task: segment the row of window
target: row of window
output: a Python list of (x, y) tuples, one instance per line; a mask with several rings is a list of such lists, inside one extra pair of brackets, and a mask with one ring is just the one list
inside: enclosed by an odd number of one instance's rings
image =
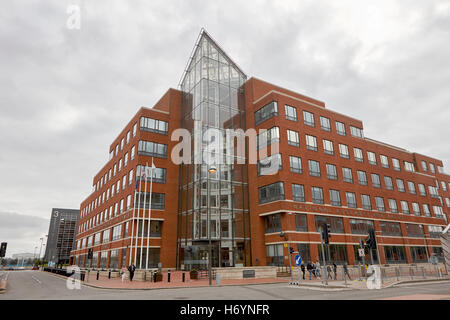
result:
[[(284, 182), (277, 182), (275, 183), (258, 188), (259, 204), (267, 203), (272, 201), (285, 200)], [(367, 210), (376, 210), (380, 212), (384, 212), (388, 211), (392, 213), (398, 213), (397, 200), (389, 198), (388, 200), (389, 210), (386, 210), (384, 198), (382, 197), (374, 197), (375, 203), (375, 207), (372, 207), (371, 195), (361, 194), (360, 208)], [(418, 216), (422, 214), (420, 205), (416, 202), (411, 202), (411, 212), (408, 202), (400, 199), (401, 212), (405, 214), (413, 213)], [(304, 185), (292, 183), (292, 201), (305, 202), (305, 190)], [(317, 204), (324, 204), (324, 197), (323, 188), (314, 186), (311, 186), (311, 202)], [(329, 194), (330, 204), (334, 206), (342, 206), (340, 191), (339, 190), (329, 189)], [(354, 192), (345, 192), (346, 205), (350, 208), (357, 208), (358, 206), (356, 195)], [(433, 206), (433, 212), (436, 217), (444, 218), (443, 210), (441, 206)], [(424, 216), (431, 216), (430, 207), (427, 203), (422, 205)]]
[[(311, 231), (320, 232), (321, 225), (324, 223), (329, 224), (331, 233), (345, 233), (344, 228), (344, 222), (342, 217), (315, 215), (315, 230), (308, 230), (307, 215), (300, 213), (295, 213), (295, 230), (305, 232)], [(349, 219), (351, 234), (368, 234), (370, 228), (374, 228), (374, 223), (372, 220), (358, 219)], [(281, 214), (273, 214), (265, 217), (265, 233), (274, 233), (282, 231)], [(402, 236), (400, 223), (396, 222), (380, 221), (380, 227), (383, 236)], [(414, 237), (425, 237), (423, 225), (419, 224), (411, 224), (405, 223), (406, 231), (405, 236)], [(440, 238), (443, 229), (442, 226), (436, 226), (428, 225), (428, 231), (431, 238)]]
[[(122, 223), (112, 228), (107, 229), (90, 236), (84, 238), (77, 241), (76, 248), (81, 249), (91, 247), (96, 245), (108, 243), (108, 242), (126, 238), (130, 236), (129, 231), (129, 223), (128, 221), (123, 224), (123, 229), (124, 231), (122, 236)], [(150, 228), (148, 224), (148, 220), (145, 221), (139, 220), (138, 225), (137, 233), (138, 237), (161, 237), (161, 230), (162, 222), (160, 221), (151, 220)]]
[[(278, 126), (275, 126), (261, 133), (257, 137), (258, 150), (274, 143), (280, 142), (280, 131)], [(287, 129), (287, 134), (288, 144), (295, 147), (299, 147), (300, 143), (299, 132)], [(308, 150), (318, 151), (318, 143), (316, 137), (305, 133), (305, 145)], [(322, 139), (324, 154), (333, 155), (335, 154), (334, 144), (332, 140)], [(338, 143), (338, 149), (340, 157), (347, 159), (350, 159), (350, 153), (348, 145)], [(363, 150), (353, 146), (354, 160), (358, 162), (364, 162)], [(376, 154), (371, 151), (367, 151), (367, 159), (369, 164), (378, 165)], [(390, 168), (388, 157), (384, 155), (380, 155), (380, 163), (383, 168)], [(415, 172), (414, 164), (404, 160), (404, 169), (411, 172)], [(392, 158), (393, 169), (397, 171), (401, 171), (400, 160)]]
[[(278, 170), (282, 170), (282, 158), (281, 154), (275, 154), (257, 162), (258, 175), (264, 175), (273, 174)], [(302, 160), (300, 157), (289, 155), (290, 171), (294, 173), (303, 173)], [(321, 177), (321, 173), (320, 162), (315, 160), (308, 160), (309, 176)], [(331, 180), (338, 180), (338, 174), (336, 165), (327, 163), (326, 166), (326, 170), (327, 178)], [(343, 182), (354, 183), (353, 174), (351, 168), (342, 167)], [(367, 172), (358, 169), (356, 173), (359, 185), (368, 185), (368, 181)], [(381, 182), (380, 175), (373, 173), (370, 174), (373, 188), (381, 188)], [(388, 176), (384, 176), (384, 182), (387, 190), (394, 190), (393, 179)], [(397, 178), (396, 181), (397, 188), (399, 192), (405, 192), (405, 185), (403, 180)], [(429, 192), (431, 197), (437, 198), (439, 197), (436, 186), (428, 186)], [(409, 193), (413, 194), (417, 194), (415, 183), (411, 181), (407, 181)], [(419, 194), (422, 196), (426, 196), (425, 184), (418, 184)]]
[[(255, 126), (273, 117), (278, 116), (278, 105), (277, 101), (272, 101), (258, 110), (254, 114), (255, 122)], [(285, 105), (285, 119), (293, 121), (298, 121), (297, 112), (297, 108), (289, 105)], [(312, 127), (316, 127), (315, 115), (309, 111), (303, 110), (303, 118), (304, 124)], [(327, 131), (331, 132), (331, 123), (329, 118), (320, 115), (320, 125), (321, 129)], [(339, 135), (346, 136), (346, 131), (345, 124), (339, 121), (335, 121), (336, 131)], [(363, 138), (363, 130), (354, 126), (350, 126), (350, 132), (352, 136), (356, 137)]]

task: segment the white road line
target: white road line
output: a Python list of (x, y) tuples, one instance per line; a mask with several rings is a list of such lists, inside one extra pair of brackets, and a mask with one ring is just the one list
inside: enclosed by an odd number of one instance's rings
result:
[(40, 284), (42, 283), (40, 280), (33, 276), (31, 277)]

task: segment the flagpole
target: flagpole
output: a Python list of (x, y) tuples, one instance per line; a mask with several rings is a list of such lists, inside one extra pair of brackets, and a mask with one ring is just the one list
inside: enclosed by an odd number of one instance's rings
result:
[(149, 194), (150, 199), (149, 204), (150, 204), (149, 209), (148, 225), (147, 234), (147, 245), (146, 258), (147, 256), (146, 263), (146, 270), (148, 270), (148, 265), (149, 255), (148, 257), (149, 251), (149, 247), (150, 233), (151, 215), (152, 196), (152, 181), (154, 165), (153, 158), (152, 156), (152, 164), (150, 168), (150, 175), (151, 179), (150, 188), (150, 196)]
[(144, 169), (145, 174), (144, 185), (144, 204), (142, 220), (141, 242), (140, 259), (140, 264), (139, 269), (142, 269), (142, 265), (143, 247), (144, 230), (145, 212), (147, 196), (146, 191), (147, 183), (146, 185), (147, 174), (147, 170), (148, 162), (146, 162), (145, 171)]
[[(141, 189), (142, 179), (142, 166), (140, 166), (139, 175), (140, 179), (139, 180), (139, 188), (138, 207), (138, 216), (136, 220), (137, 225), (136, 228), (135, 245), (134, 260), (134, 264), (136, 264), (137, 260), (137, 248), (138, 234), (139, 216), (140, 202), (141, 198), (141, 194), (142, 188)], [(134, 224), (133, 225), (134, 227)]]
[[(134, 225), (135, 211), (136, 207), (137, 189), (138, 183), (137, 179), (138, 175), (138, 172), (136, 172), (136, 184), (134, 193), (133, 212), (133, 216), (131, 222), (132, 226), (131, 235), (130, 247), (129, 256), (129, 261), (128, 265), (131, 265), (131, 260), (133, 245), (133, 241)], [(123, 265), (122, 267), (124, 267)], [(140, 172), (139, 173), (140, 175)]]

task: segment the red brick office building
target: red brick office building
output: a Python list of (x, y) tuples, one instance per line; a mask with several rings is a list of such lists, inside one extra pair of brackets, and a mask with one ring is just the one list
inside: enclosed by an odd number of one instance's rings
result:
[[(442, 249), (438, 234), (448, 223), (450, 212), (450, 175), (444, 174), (442, 161), (364, 137), (362, 121), (325, 108), (325, 103), (254, 78), (248, 78), (203, 29), (200, 34), (180, 83), (180, 90), (171, 89), (151, 108), (141, 108), (110, 146), (110, 159), (93, 179), (93, 192), (81, 203), (75, 250), (71, 253), (72, 262), (83, 267), (119, 268), (132, 262), (140, 269), (155, 268), (160, 262), (163, 268), (206, 268), (210, 248), (213, 267), (273, 265), (288, 264), (288, 246), (300, 251), (304, 261), (317, 261), (321, 253), (319, 226), (323, 221), (331, 225), (331, 239), (327, 259), (354, 264), (358, 262), (357, 248), (361, 239), (365, 239), (369, 228), (375, 228), (378, 248), (373, 254), (382, 264), (424, 262), (433, 254), (441, 255)], [(254, 129), (258, 132), (256, 150), (263, 151), (267, 148), (269, 156), (255, 164), (249, 163), (251, 147), (246, 145), (246, 153), (241, 159), (244, 163), (218, 164), (215, 172), (209, 172), (209, 166), (195, 161), (203, 149), (184, 150), (194, 163), (174, 164), (172, 152), (178, 153), (179, 136), (171, 138), (175, 130), (183, 127), (195, 137), (195, 132), (204, 132), (208, 128), (242, 130)], [(148, 170), (145, 180), (140, 173), (143, 166), (151, 166), (153, 160), (155, 167), (151, 184)], [(92, 259), (87, 259), (90, 248), (93, 253)]]

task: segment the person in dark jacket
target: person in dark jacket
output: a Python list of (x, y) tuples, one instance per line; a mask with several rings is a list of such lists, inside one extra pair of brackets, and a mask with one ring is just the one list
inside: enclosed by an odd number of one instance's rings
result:
[(306, 268), (309, 273), (309, 280), (311, 280), (311, 276), (313, 271), (313, 267), (309, 261)]
[(134, 264), (131, 264), (128, 268), (128, 270), (130, 274), (130, 281), (132, 281), (134, 276), (134, 273), (136, 268)]
[(329, 265), (327, 265), (327, 269), (328, 277), (329, 278), (332, 280), (333, 279), (331, 273), (331, 266)]
[(305, 280), (305, 267), (303, 261), (301, 265), (301, 270), (303, 274), (303, 280)]
[(337, 266), (335, 262), (333, 262), (333, 266), (334, 280), (338, 279), (337, 278)]
[(347, 263), (344, 262), (343, 266), (344, 272), (344, 276), (345, 278), (346, 274), (351, 281), (351, 278), (348, 272)]

